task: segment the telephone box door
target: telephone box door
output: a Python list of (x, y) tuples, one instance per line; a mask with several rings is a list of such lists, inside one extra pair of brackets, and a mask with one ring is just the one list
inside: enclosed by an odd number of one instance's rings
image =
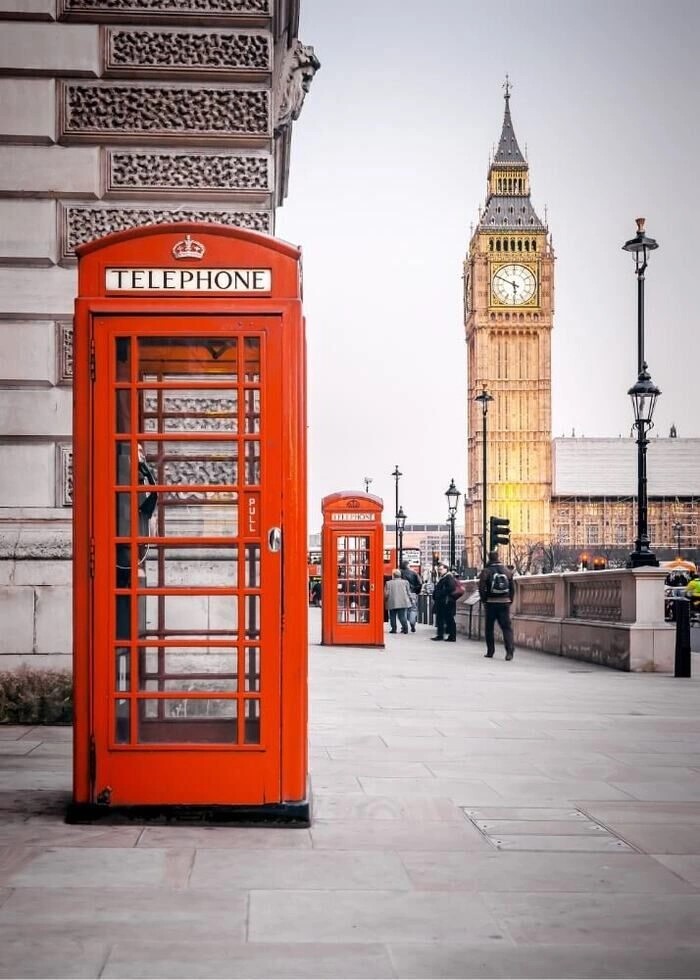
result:
[(95, 794), (111, 804), (243, 804), (280, 799), (280, 728), (282, 412), (278, 386), (267, 381), (281, 376), (282, 361), (280, 319), (272, 316), (139, 316), (97, 315), (93, 321), (95, 361), (93, 430), (94, 630), (93, 704), (110, 706), (95, 713)]

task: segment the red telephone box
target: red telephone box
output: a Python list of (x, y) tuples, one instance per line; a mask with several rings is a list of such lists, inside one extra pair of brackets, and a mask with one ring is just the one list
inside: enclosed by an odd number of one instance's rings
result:
[(383, 500), (372, 495), (361, 493), (340, 492), (325, 497), (322, 501), (323, 524), (322, 529), (322, 644), (328, 645), (384, 647), (383, 613), (383, 529), (382, 518)]
[(172, 809), (223, 820), (281, 818), (308, 824), (307, 763), (307, 674), (305, 356), (299, 249), (257, 233), (207, 224), (182, 223), (147, 227), (107, 237), (79, 248), (79, 297), (76, 302), (74, 416), (74, 797), (68, 820), (94, 819), (121, 808), (145, 813)]

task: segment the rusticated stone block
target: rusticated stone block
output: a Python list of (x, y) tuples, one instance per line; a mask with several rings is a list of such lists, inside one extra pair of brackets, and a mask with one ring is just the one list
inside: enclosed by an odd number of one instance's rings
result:
[(56, 266), (42, 269), (0, 267), (0, 294), (3, 298), (3, 312), (8, 318), (17, 317), (40, 319), (66, 317), (72, 314), (77, 287), (77, 272), (75, 268), (63, 268)]
[(122, 84), (60, 82), (61, 138), (65, 140), (88, 139), (93, 142), (103, 139), (124, 141), (151, 137), (159, 139), (176, 136), (230, 141), (236, 137), (270, 137), (270, 93), (262, 88), (232, 88), (228, 86), (183, 86), (142, 83)]
[(70, 435), (72, 430), (72, 391), (63, 387), (37, 390), (19, 389), (0, 390), (0, 431), (6, 436), (58, 437)]
[(72, 588), (65, 586), (42, 586), (34, 588), (35, 600), (35, 652), (40, 654), (69, 653), (72, 649)]
[(181, 221), (203, 221), (247, 228), (268, 233), (271, 223), (271, 213), (266, 211), (241, 211), (219, 210), (140, 208), (136, 207), (67, 205), (62, 210), (62, 255), (64, 259), (74, 258), (74, 249), (79, 245), (110, 233), (150, 224), (157, 224)]
[(0, 83), (0, 142), (51, 143), (55, 141), (56, 120), (55, 105), (55, 82), (51, 79), (25, 78), (1, 78)]
[(127, 71), (132, 76), (140, 71), (159, 72), (192, 72), (209, 74), (246, 75), (268, 73), (272, 71), (271, 40), (269, 34), (246, 31), (184, 30), (170, 29), (148, 30), (108, 28), (106, 34), (105, 68), (108, 75)]
[(229, 193), (236, 191), (270, 193), (272, 180), (272, 160), (266, 155), (221, 153), (149, 152), (106, 150), (107, 192), (117, 194), (146, 192), (163, 194), (169, 191), (200, 194)]
[(56, 206), (55, 201), (6, 199), (0, 201), (0, 263), (44, 266), (53, 264), (56, 259)]
[(21, 385), (53, 385), (55, 378), (54, 327), (53, 321), (25, 322), (8, 322), (0, 320), (0, 384)]
[(4, 73), (13, 74), (91, 76), (98, 77), (100, 72), (99, 27), (91, 25), (67, 25), (30, 23), (17, 21), (3, 24), (0, 33), (0, 63)]
[(34, 647), (34, 611), (35, 595), (33, 589), (9, 586), (0, 589), (0, 620), (3, 624), (0, 634), (0, 654), (32, 654)]
[(0, 499), (3, 507), (52, 507), (54, 503), (54, 461), (55, 449), (52, 443), (31, 443), (0, 443)]
[(100, 150), (96, 147), (80, 147), (0, 145), (0, 194), (18, 197), (71, 197), (96, 198), (100, 196)]
[(131, 20), (148, 19), (175, 19), (180, 20), (190, 17), (200, 19), (209, 19), (213, 22), (224, 20), (236, 21), (244, 18), (250, 22), (260, 22), (271, 16), (271, 0), (61, 0), (59, 15), (61, 19), (72, 19), (115, 20), (119, 18)]

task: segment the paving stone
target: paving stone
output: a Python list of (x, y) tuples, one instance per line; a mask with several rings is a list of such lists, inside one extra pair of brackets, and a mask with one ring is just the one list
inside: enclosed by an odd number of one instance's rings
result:
[(509, 835), (539, 835), (608, 836), (608, 831), (591, 821), (573, 819), (569, 821), (559, 820), (509, 820), (475, 820), (476, 826), (489, 837), (497, 837), (504, 834)]
[(657, 855), (666, 854), (696, 854), (700, 852), (700, 827), (696, 824), (674, 824), (666, 826), (662, 824), (617, 822), (613, 824), (608, 821), (608, 826), (619, 836), (644, 853)]
[(699, 964), (697, 947), (679, 949), (671, 945), (662, 946), (641, 956), (636, 951), (613, 949), (597, 949), (589, 944), (568, 946), (502, 947), (470, 945), (412, 943), (408, 944), (390, 944), (388, 948), (397, 976), (405, 978), (453, 978), (459, 980), (474, 978), (570, 978), (574, 980), (588, 980), (592, 977), (623, 978), (637, 977), (641, 980), (664, 978), (697, 978)]
[(272, 934), (277, 941), (322, 942), (390, 942), (413, 941), (447, 942), (466, 939), (471, 941), (505, 943), (509, 941), (478, 897), (467, 893), (452, 893), (448, 894), (386, 891), (334, 891), (330, 893), (307, 891), (284, 892), (254, 891), (250, 896), (249, 938), (250, 942), (265, 942)]
[(71, 847), (64, 848), (54, 847), (33, 856), (24, 862), (21, 868), (3, 876), (5, 884), (12, 887), (42, 887), (48, 889), (92, 887), (97, 884), (106, 889), (141, 886), (182, 888), (186, 886), (194, 858), (194, 852), (190, 850), (173, 850), (106, 848), (95, 847), (78, 849)]
[(402, 797), (423, 796), (449, 798), (459, 805), (469, 805), (495, 803), (501, 800), (497, 792), (482, 780), (457, 780), (432, 778), (420, 779), (369, 777), (360, 777), (359, 781), (363, 790), (370, 796), (379, 796)]
[(314, 794), (314, 813), (316, 819), (391, 820), (446, 820), (464, 823), (463, 811), (451, 800), (439, 797), (376, 797), (361, 793), (347, 794)]
[(700, 853), (695, 855), (684, 855), (680, 856), (672, 855), (654, 855), (655, 860), (679, 876), (685, 881), (700, 889)]
[(594, 819), (613, 824), (619, 822), (674, 824), (691, 824), (696, 823), (700, 831), (700, 803), (690, 802), (661, 802), (631, 800), (627, 802), (603, 802), (589, 803), (585, 805), (585, 812)]
[(22, 740), (0, 740), (0, 763), (4, 757), (11, 756), (25, 756), (32, 752), (32, 750), (37, 748), (41, 743)]
[(336, 978), (389, 978), (395, 976), (386, 946), (378, 943), (263, 943), (227, 944), (209, 941), (195, 945), (182, 943), (137, 942), (127, 944), (118, 941), (112, 948), (100, 977), (121, 980), (126, 977), (158, 980), (162, 977), (211, 980), (286, 978), (290, 980), (322, 980)]
[(505, 850), (548, 852), (552, 851), (573, 852), (602, 852), (606, 853), (623, 852), (630, 852), (634, 850), (629, 844), (607, 833), (603, 833), (599, 836), (587, 835), (574, 836), (570, 835), (501, 834), (495, 835), (489, 838), (498, 849)]
[(401, 851), (400, 856), (413, 886), (419, 890), (497, 892), (576, 892), (596, 894), (614, 893), (661, 894), (693, 894), (696, 888), (659, 864), (657, 859), (632, 852), (603, 854), (599, 853), (548, 852), (544, 858), (541, 852), (490, 851), (483, 853), (473, 853), (422, 851)]
[(339, 887), (346, 889), (407, 889), (411, 886), (401, 861), (395, 853), (370, 851), (292, 850), (229, 851), (199, 849), (196, 854), (189, 883), (192, 888), (219, 888), (223, 890), (274, 889), (331, 889)]
[(0, 926), (0, 978), (35, 978), (39, 980), (46, 978), (70, 978), (76, 980), (98, 977), (109, 950), (109, 941), (99, 941), (88, 938), (83, 940), (70, 937), (44, 937), (36, 935), (29, 938), (17, 938), (12, 929)]
[(492, 849), (484, 837), (471, 825), (466, 822), (434, 821), (384, 820), (368, 821), (316, 820), (312, 826), (311, 833), (314, 848), (338, 850), (403, 850), (410, 849), (442, 851), (483, 851)]
[(514, 803), (530, 801), (549, 802), (547, 801), (562, 802), (584, 800), (619, 800), (631, 798), (624, 791), (603, 781), (553, 780), (517, 776), (495, 775), (488, 778), (488, 784), (500, 795), (501, 799), (510, 801)]
[(228, 892), (224, 904), (219, 896), (205, 891), (142, 887), (107, 888), (101, 887), (63, 888), (58, 898), (53, 889), (27, 887), (15, 889), (0, 907), (0, 927), (13, 927), (16, 936), (27, 941), (36, 935), (68, 935), (83, 940), (113, 941), (116, 935), (124, 941), (151, 939), (155, 934), (163, 941), (181, 939), (184, 932), (193, 942), (206, 939), (243, 941), (246, 932), (247, 893)]
[(633, 936), (636, 947), (655, 949), (660, 943), (667, 947), (696, 945), (700, 957), (700, 933), (698, 926), (700, 911), (700, 895), (647, 895), (642, 902), (638, 895), (618, 894), (614, 895), (483, 893), (482, 897), (501, 925), (516, 943), (539, 943), (570, 945), (582, 943), (611, 947), (628, 947)]
[(135, 846), (142, 832), (142, 828), (125, 826), (113, 827), (102, 825), (68, 825), (59, 820), (51, 820), (44, 818), (31, 818), (18, 824), (10, 824), (0, 819), (0, 844), (7, 844), (48, 848), (55, 847), (86, 848), (131, 848)]
[(26, 726), (4, 725), (0, 724), (0, 741), (19, 739), (32, 730), (32, 726)]
[(286, 828), (268, 827), (223, 827), (151, 826), (144, 828), (138, 841), (138, 848), (158, 847), (195, 848), (230, 848), (250, 850), (267, 849), (311, 848), (311, 838), (307, 829), (295, 827)]

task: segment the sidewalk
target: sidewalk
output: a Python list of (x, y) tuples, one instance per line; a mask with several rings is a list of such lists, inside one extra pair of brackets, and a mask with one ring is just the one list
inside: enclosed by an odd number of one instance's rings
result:
[(0, 727), (0, 977), (700, 977), (700, 681), (645, 674), (627, 674), (518, 649), (514, 661), (484, 660), (482, 645), (459, 638), (455, 644), (429, 642), (432, 630), (388, 637), (385, 651), (319, 647), (320, 611), (311, 609), (311, 752), (315, 807), (312, 829), (66, 826), (61, 813), (70, 792), (70, 730)]

